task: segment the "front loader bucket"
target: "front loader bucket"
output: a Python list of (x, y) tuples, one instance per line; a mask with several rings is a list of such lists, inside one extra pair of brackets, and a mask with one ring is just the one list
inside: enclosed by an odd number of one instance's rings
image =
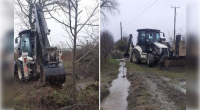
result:
[(167, 57), (164, 59), (164, 63), (165, 67), (176, 67), (185, 66), (186, 64), (186, 58), (184, 57), (177, 57), (171, 56), (173, 57)]
[(129, 57), (130, 56), (129, 53), (124, 53), (124, 57)]
[(65, 69), (62, 63), (60, 63), (59, 62), (58, 67), (54, 67), (50, 68), (51, 67), (46, 67), (44, 68), (45, 78), (47, 82), (52, 83), (57, 83), (61, 84), (65, 83), (66, 78)]

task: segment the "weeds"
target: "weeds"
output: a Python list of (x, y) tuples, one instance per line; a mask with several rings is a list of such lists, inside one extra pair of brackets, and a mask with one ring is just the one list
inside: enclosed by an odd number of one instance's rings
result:
[[(99, 74), (99, 66), (98, 56), (98, 52), (92, 52), (85, 58), (76, 64), (77, 69), (76, 72), (77, 77), (82, 76), (86, 79), (91, 79), (89, 83), (82, 89), (78, 91), (79, 90), (76, 91), (77, 99), (78, 102), (75, 104), (73, 102), (73, 94), (72, 87), (73, 89), (71, 73), (72, 73), (72, 64), (71, 62), (73, 57), (71, 51), (64, 51), (63, 54), (63, 60), (62, 62), (65, 68), (65, 72), (67, 73), (66, 77), (66, 81), (62, 86), (60, 85), (46, 85), (46, 87), (39, 87), (37, 86), (38, 82), (36, 81), (30, 81), (26, 83), (22, 83), (17, 80), (17, 78), (15, 78), (14, 83), (14, 109), (19, 110), (45, 110), (43, 109), (50, 110), (56, 110), (62, 108), (71, 110), (74, 105), (77, 105), (76, 107), (78, 107), (82, 110), (86, 110), (90, 109), (94, 110), (99, 108), (99, 85), (98, 81), (99, 77), (96, 75)], [(78, 55), (76, 59), (80, 59), (78, 58), (85, 52), (80, 52), (84, 50), (85, 49), (78, 49), (77, 51)], [(77, 82), (81, 82), (84, 80), (81, 80), (77, 79)], [(97, 80), (96, 82), (94, 81)]]

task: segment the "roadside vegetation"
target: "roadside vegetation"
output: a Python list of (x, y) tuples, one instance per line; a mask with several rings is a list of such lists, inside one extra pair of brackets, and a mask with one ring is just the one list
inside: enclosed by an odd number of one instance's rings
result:
[(104, 67), (102, 67), (101, 72), (101, 83), (111, 83), (113, 79), (117, 78), (119, 65), (119, 61), (115, 59), (111, 58), (109, 58), (109, 63), (104, 65)]
[(100, 91), (101, 95), (100, 93), (101, 97), (101, 101), (103, 101), (104, 98), (110, 93), (108, 88), (110, 87), (113, 80), (116, 79), (119, 72), (118, 70), (119, 66), (119, 61), (115, 59), (111, 58), (109, 58), (109, 63), (105, 64), (103, 68), (102, 66), (101, 73), (101, 77), (100, 75), (101, 81), (101, 89)]
[[(57, 110), (59, 109), (64, 110), (70, 110), (75, 106), (73, 102), (73, 94), (72, 71), (72, 51), (68, 50), (64, 50), (63, 53), (63, 61), (62, 61), (65, 68), (66, 74), (66, 82), (62, 85), (50, 85), (48, 84), (44, 87), (40, 86), (38, 81), (32, 80), (31, 80), (27, 82), (19, 82), (17, 74), (15, 74), (14, 85), (14, 109), (18, 110), (18, 109), (22, 110), (33, 109), (42, 110), (46, 109)], [(76, 87), (77, 105), (77, 109), (90, 109), (97, 110), (99, 107), (99, 76), (98, 78), (99, 72), (99, 66), (97, 62), (99, 61), (98, 57), (99, 53), (98, 51), (92, 51), (87, 56), (80, 60), (80, 62), (76, 64), (77, 69), (76, 74), (76, 83), (77, 81)], [(87, 44), (89, 45), (77, 49), (77, 54), (78, 52), (76, 59), (79, 59), (86, 50), (88, 48), (94, 46), (91, 44)], [(98, 46), (97, 48), (94, 49), (98, 49)]]
[(169, 78), (173, 80), (174, 79), (186, 79), (186, 73), (185, 68), (175, 68), (177, 67), (169, 68), (164, 68), (160, 70), (157, 67), (157, 65), (153, 65), (155, 66), (151, 68), (150, 69), (147, 65), (145, 61), (144, 61), (140, 64), (135, 64), (131, 62), (128, 61), (127, 63), (127, 67), (129, 71), (135, 71), (146, 72), (144, 71), (149, 72), (151, 72), (156, 74), (162, 77), (164, 77)]
[(101, 102), (109, 93), (109, 89), (108, 89), (111, 85), (112, 81), (117, 78), (119, 71), (118, 72), (119, 67), (119, 63), (120, 61), (116, 59), (121, 59), (123, 58), (123, 54), (127, 47), (127, 37), (123, 37), (122, 40), (120, 39), (116, 42), (114, 42), (113, 35), (107, 30), (105, 30), (101, 32), (101, 92)]
[[(104, 30), (102, 31), (101, 32), (100, 39), (101, 43), (100, 48), (101, 48), (100, 53), (101, 51), (100, 59), (101, 59), (100, 63), (101, 69), (100, 75), (101, 81), (101, 91), (100, 89), (101, 95), (100, 93), (101, 97), (100, 101), (101, 100), (102, 101), (104, 97), (106, 97), (109, 93), (108, 87), (109, 89), (110, 85), (111, 81), (116, 78), (118, 73), (119, 62), (111, 57), (111, 55), (114, 50), (114, 39), (112, 33), (111, 34), (108, 30)], [(120, 12), (118, 9), (119, 5), (117, 1), (115, 0), (101, 0), (100, 3), (101, 3), (100, 5), (101, 11), (100, 9), (101, 17), (101, 21), (103, 25), (107, 25), (105, 24), (109, 22), (108, 14), (109, 15), (116, 15), (120, 13)], [(109, 79), (106, 79), (107, 78)]]
[(128, 42), (128, 37), (127, 36), (123, 36), (122, 39), (117, 40), (115, 43), (115, 49), (120, 52), (124, 52), (122, 53), (123, 55), (126, 50), (128, 45), (127, 46)]

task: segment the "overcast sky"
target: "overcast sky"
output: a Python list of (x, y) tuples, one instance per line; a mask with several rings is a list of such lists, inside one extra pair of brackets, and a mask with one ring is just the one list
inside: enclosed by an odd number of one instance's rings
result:
[[(109, 15), (109, 21), (106, 25), (101, 25), (101, 30), (106, 29), (107, 29), (113, 33), (115, 41), (119, 39), (120, 39), (120, 22), (122, 22), (123, 28), (123, 33), (129, 34), (133, 34), (133, 40), (135, 45), (137, 33), (136, 30), (142, 28), (152, 28), (159, 29), (163, 32), (164, 32), (167, 40), (169, 40), (168, 33), (168, 32), (172, 35), (173, 35), (174, 25), (174, 9), (170, 7), (173, 6), (179, 6), (181, 7), (177, 9), (177, 19), (176, 28), (178, 33), (180, 33), (180, 29), (182, 29), (182, 34), (186, 34), (186, 17), (187, 19), (187, 30), (190, 30), (190, 32), (194, 32), (198, 33), (199, 36), (200, 34), (200, 24), (199, 19), (200, 21), (200, 16), (199, 12), (200, 8), (199, 6), (200, 2), (199, 0), (187, 0), (187, 6), (186, 4), (186, 0), (131, 0), (116, 0), (119, 2), (119, 6), (120, 14), (115, 16), (113, 16)], [(50, 36), (54, 44), (67, 39), (61, 36), (66, 35), (66, 34), (61, 25), (54, 20), (52, 19), (47, 21), (49, 29), (51, 29), (51, 33)], [(0, 22), (3, 27), (1, 27), (1, 30), (4, 30), (13, 26), (14, 25), (9, 25), (7, 24), (12, 24), (8, 18), (13, 18), (11, 17), (6, 18), (4, 14), (1, 18)], [(82, 0), (81, 7), (90, 6), (94, 3), (90, 2), (95, 0)], [(2, 13), (6, 14), (10, 11), (6, 9), (7, 5), (2, 4), (1, 9), (1, 15)], [(152, 4), (153, 4), (148, 10), (147, 8)], [(15, 37), (17, 37), (17, 32), (15, 32)], [(142, 14), (141, 13), (145, 10), (147, 10)], [(4, 20), (1, 19), (6, 19), (6, 23)], [(140, 14), (141, 14), (138, 18), (137, 16)], [(5, 33), (1, 33), (1, 37), (3, 34)], [(1, 3), (5, 0), (0, 0), (2, 1)], [(186, 9), (186, 5), (187, 7), (187, 12)], [(186, 11), (187, 13), (187, 18), (186, 15)], [(137, 18), (134, 20), (132, 19)]]
[[(123, 31), (123, 35), (124, 33), (133, 35), (133, 41), (134, 45), (136, 44), (137, 34), (137, 29), (145, 28), (149, 28), (158, 29), (165, 33), (166, 40), (168, 41), (169, 39), (168, 34), (168, 30), (172, 36), (173, 35), (174, 25), (174, 8), (171, 8), (171, 6), (180, 6), (180, 8), (177, 8), (177, 19), (176, 28), (178, 32), (179, 33), (180, 33), (180, 29), (182, 29), (182, 34), (186, 34), (186, 4), (185, 0), (117, 0), (119, 4), (119, 6), (120, 14), (115, 16), (111, 15), (107, 16), (109, 17), (109, 22), (103, 25), (101, 25), (101, 30), (107, 29), (108, 30), (113, 34), (115, 41), (119, 39), (120, 39), (120, 22), (122, 22)], [(147, 8), (152, 4), (153, 4), (148, 10)], [(142, 11), (146, 10), (145, 12)], [(141, 15), (138, 17), (136, 16)]]

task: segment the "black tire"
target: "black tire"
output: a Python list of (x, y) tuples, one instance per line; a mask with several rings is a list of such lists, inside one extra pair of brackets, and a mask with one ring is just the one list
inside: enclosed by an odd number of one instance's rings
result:
[(154, 64), (156, 64), (157, 65), (159, 61), (160, 60), (154, 60)]
[(154, 63), (154, 58), (153, 54), (148, 54), (147, 57), (147, 61), (148, 67), (153, 67)]
[(138, 51), (137, 50), (133, 50), (133, 52), (132, 52), (130, 60), (132, 60), (132, 62), (136, 64), (140, 64), (141, 62), (141, 57)]
[(17, 70), (18, 75), (18, 79), (21, 81), (24, 81), (25, 80), (24, 76), (23, 63), (20, 61), (19, 60), (17, 67), (18, 72)]

